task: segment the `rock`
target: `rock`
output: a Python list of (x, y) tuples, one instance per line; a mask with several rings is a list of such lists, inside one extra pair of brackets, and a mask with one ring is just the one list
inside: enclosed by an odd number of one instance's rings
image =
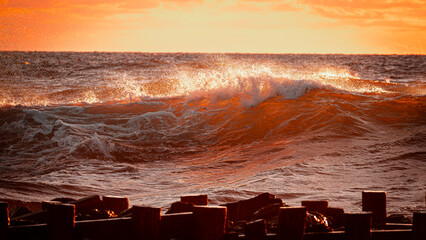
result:
[(107, 196), (103, 196), (102, 201), (102, 208), (105, 210), (109, 210), (114, 212), (118, 214), (125, 210), (129, 208), (129, 200), (127, 197)]
[(404, 223), (408, 224), (412, 223), (412, 219), (411, 219), (407, 217), (402, 214), (392, 214), (386, 218), (386, 222), (391, 223)]
[(118, 214), (118, 217), (131, 217), (132, 215), (133, 208), (131, 208), (133, 207), (129, 208), (123, 211)]
[(286, 204), (280, 203), (272, 203), (274, 204), (269, 204), (265, 206), (258, 210), (254, 213), (253, 214), (251, 218), (252, 220), (259, 219), (265, 219), (268, 223), (273, 222), (277, 223), (278, 221), (279, 211), (280, 207), (287, 206)]
[(275, 203), (273, 204), (269, 204), (260, 209), (253, 214), (251, 220), (262, 219), (266, 221), (266, 225), (267, 231), (268, 232), (272, 233), (277, 231), (279, 216), (280, 207), (288, 206), (286, 204), (280, 203)]
[(324, 215), (328, 218), (329, 222), (331, 222), (333, 230), (344, 226), (344, 210), (341, 208), (335, 208), (329, 207), (326, 209), (326, 213)]
[(332, 230), (331, 225), (331, 223), (327, 217), (320, 213), (318, 212), (312, 211), (307, 213), (306, 222), (306, 227), (305, 231), (308, 232), (328, 232)]
[(264, 219), (259, 219), (251, 222), (247, 222), (244, 227), (244, 231), (245, 239), (250, 240), (259, 240), (266, 239), (267, 233), (266, 227), (266, 223)]
[(76, 218), (76, 220), (80, 221), (83, 220), (87, 220), (104, 219), (113, 217), (117, 217), (117, 215), (115, 215), (113, 211), (106, 210), (92, 209), (92, 210), (84, 214), (79, 214)]
[(246, 200), (242, 200), (237, 202), (225, 204), (228, 210), (228, 220), (235, 221), (240, 221), (244, 220), (246, 221), (250, 220), (255, 212), (266, 206), (270, 204), (276, 204), (274, 203), (282, 204), (282, 200), (278, 198), (274, 195), (267, 193), (263, 193), (253, 198)]
[(57, 201), (63, 203), (69, 203), (75, 201), (76, 201), (76, 199), (65, 197), (59, 197), (61, 198), (57, 198), (50, 200), (53, 201)]
[(192, 203), (182, 202), (173, 202), (169, 210), (165, 213), (167, 214), (176, 213), (189, 212), (193, 212), (194, 206), (196, 206)]
[(31, 213), (31, 212), (28, 208), (23, 206), (18, 206), (20, 207), (17, 207), (10, 211), (9, 215), (11, 219), (14, 218), (16, 218), (20, 216), (24, 216), (23, 215)]
[(191, 195), (187, 196), (181, 196), (181, 202), (194, 204), (195, 205), (208, 205), (208, 195), (198, 195), (192, 196), (194, 195)]
[(11, 218), (11, 225), (22, 225), (35, 224), (46, 223), (47, 221), (47, 212), (45, 211), (35, 211), (37, 212), (33, 212)]
[(325, 215), (328, 208), (328, 200), (306, 200), (301, 202), (302, 206), (305, 206), (308, 212), (312, 212), (313, 211), (318, 212)]
[(76, 208), (76, 213), (79, 214), (84, 214), (89, 212), (93, 210), (94, 209), (102, 209), (102, 201), (99, 195), (94, 195), (79, 199), (78, 200), (69, 202), (70, 204), (74, 204)]

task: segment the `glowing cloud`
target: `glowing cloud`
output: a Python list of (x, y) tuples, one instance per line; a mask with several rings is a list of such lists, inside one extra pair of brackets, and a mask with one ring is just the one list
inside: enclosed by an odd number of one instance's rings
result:
[(126, 51), (173, 52), (185, 51), (194, 52), (223, 52), (318, 53), (426, 53), (426, 0), (398, 0), (394, 1), (384, 0), (373, 1), (329, 0), (233, 0), (229, 1), (217, 0), (124, 0), (119, 2), (112, 0), (75, 1), (43, 0), (38, 1), (22, 0), (18, 1), (0, 0), (0, 50)]

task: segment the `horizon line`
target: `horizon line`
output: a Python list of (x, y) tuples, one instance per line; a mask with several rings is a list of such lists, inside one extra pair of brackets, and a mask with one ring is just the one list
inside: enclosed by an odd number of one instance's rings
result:
[(425, 56), (426, 54), (420, 53), (337, 53), (339, 52), (333, 53), (319, 53), (293, 52), (295, 53), (289, 52), (278, 53), (258, 52), (207, 52), (209, 51), (201, 52), (195, 52), (187, 51), (189, 52), (181, 51), (169, 51), (171, 52), (165, 51), (112, 51), (104, 50), (106, 51), (92, 50), (93, 51), (87, 50), (83, 50), (79, 51), (73, 50), (31, 50), (0, 50), (0, 52), (35, 52), (58, 53), (63, 53), (67, 52), (72, 53), (137, 53), (160, 54), (247, 54), (260, 55), (264, 54), (273, 55), (399, 55), (403, 56), (406, 55), (410, 55)]

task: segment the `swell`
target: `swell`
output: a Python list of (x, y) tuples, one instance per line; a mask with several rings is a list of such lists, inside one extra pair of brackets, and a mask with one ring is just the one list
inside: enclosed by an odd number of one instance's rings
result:
[(44, 200), (60, 194), (78, 196), (96, 193), (133, 196), (132, 202), (168, 206), (177, 195), (207, 193), (215, 202), (225, 198), (227, 202), (249, 197), (264, 191), (275, 193), (299, 204), (307, 198), (327, 199), (353, 211), (361, 190), (388, 190), (390, 201), (389, 209), (408, 209), (400, 206), (420, 206), (424, 201), (424, 164), (426, 136), (424, 66), (424, 56), (259, 55), (177, 54), (35, 53), (15, 53), (14, 59), (0, 58), (0, 63), (6, 62), (0, 72), (0, 186), (3, 195)]
[(255, 105), (246, 106), (244, 96), (221, 99), (216, 97), (160, 99), (126, 104), (108, 104), (28, 108), (21, 106), (0, 109), (1, 156), (8, 164), (17, 163), (14, 167), (30, 170), (35, 162), (42, 165), (45, 172), (54, 171), (57, 165), (76, 159), (93, 159), (123, 162), (138, 162), (179, 159), (205, 152), (205, 148), (227, 151), (233, 146), (242, 151), (256, 148), (255, 144), (264, 145), (289, 139), (293, 142), (324, 142), (336, 139), (359, 139), (387, 137), (393, 131), (402, 131), (408, 127), (413, 132), (421, 130), (426, 122), (424, 97), (403, 97), (378, 100), (373, 96), (352, 95), (323, 89), (316, 89), (296, 99), (289, 99), (279, 96), (271, 97)]
[(48, 80), (25, 86), (20, 83), (12, 84), (6, 87), (0, 88), (2, 95), (0, 99), (0, 106), (4, 107), (17, 106), (47, 106), (122, 103), (127, 103), (150, 100), (151, 99), (184, 98), (188, 99), (213, 97), (220, 100), (225, 99), (239, 98), (245, 106), (254, 106), (274, 96), (280, 96), (290, 100), (300, 97), (314, 89), (331, 90), (337, 92), (343, 91), (349, 94), (373, 94), (377, 95), (388, 94), (424, 96), (426, 87), (422, 85), (413, 87), (397, 86), (390, 84), (369, 81), (355, 78), (338, 76), (332, 77), (316, 77), (312, 79), (289, 79), (282, 76), (263, 75), (243, 76), (239, 74), (231, 77), (224, 73), (219, 77), (213, 73), (209, 73), (215, 75), (208, 77), (204, 75), (198, 77), (190, 76), (178, 76), (156, 81), (148, 81), (123, 78), (109, 81), (102, 86), (96, 86), (103, 83), (94, 83), (90, 86), (81, 85), (77, 82), (75, 86), (69, 86), (65, 85), (57, 88), (54, 87), (43, 89), (47, 86), (52, 85)]
[[(28, 181), (16, 181), (6, 180), (0, 179), (0, 185), (4, 191), (2, 198), (3, 197), (17, 199), (15, 198), (20, 197), (20, 200), (36, 200), (43, 201), (43, 198), (36, 199), (39, 196), (47, 195), (60, 196), (84, 196), (84, 192), (89, 193), (97, 190), (87, 187), (69, 184), (53, 184)], [(28, 192), (32, 194), (32, 197), (28, 196)]]
[[(389, 94), (419, 96), (425, 96), (426, 88), (422, 79), (407, 86), (406, 82), (391, 81), (387, 78), (382, 79), (382, 75), (377, 73), (373, 78), (369, 75), (367, 69), (356, 69), (355, 65), (339, 66), (314, 61), (308, 64), (300, 62), (287, 62), (285, 57), (280, 61), (271, 61), (270, 57), (242, 56), (235, 58), (216, 56), (194, 56), (181, 58), (177, 55), (167, 56), (145, 56), (138, 60), (119, 58), (107, 55), (103, 58), (92, 58), (88, 55), (82, 55), (84, 62), (75, 56), (71, 58), (46, 58), (45, 60), (35, 59), (34, 64), (22, 64), (6, 62), (6, 70), (17, 73), (12, 76), (6, 72), (0, 74), (3, 81), (0, 82), (0, 106), (46, 106), (83, 104), (126, 103), (140, 101), (144, 101), (148, 98), (184, 98), (204, 97), (208, 95), (214, 95), (220, 98), (245, 97), (247, 105), (255, 105), (271, 97), (278, 95), (288, 99), (293, 99), (301, 96), (313, 89), (322, 89), (338, 91), (344, 91), (350, 94), (365, 94), (384, 95)], [(149, 65), (152, 61), (158, 65)], [(57, 63), (50, 63), (53, 59)], [(354, 67), (357, 71), (350, 69)]]

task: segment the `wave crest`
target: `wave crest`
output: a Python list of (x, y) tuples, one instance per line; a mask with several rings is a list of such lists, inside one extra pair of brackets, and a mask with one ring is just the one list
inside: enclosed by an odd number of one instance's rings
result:
[(125, 73), (117, 73), (99, 82), (90, 79), (86, 80), (93, 83), (80, 86), (77, 80), (75, 87), (72, 83), (67, 83), (67, 87), (61, 86), (57, 89), (53, 88), (33, 90), (26, 88), (16, 88), (11, 91), (0, 90), (4, 98), (0, 99), (0, 106), (13, 106), (17, 105), (32, 106), (92, 104), (112, 102), (117, 103), (126, 103), (155, 98), (173, 98), (180, 97), (189, 98), (212, 97), (218, 99), (229, 99), (235, 97), (243, 99), (243, 105), (252, 106), (274, 96), (280, 96), (286, 99), (294, 99), (302, 96), (307, 92), (313, 89), (328, 89), (341, 90), (350, 93), (368, 93), (379, 94), (387, 92), (385, 85), (377, 82), (360, 79), (357, 74), (343, 67), (312, 67), (304, 69), (286, 66), (275, 63), (249, 62), (222, 59), (211, 66), (203, 68), (180, 66), (170, 66), (161, 72), (154, 73), (149, 77), (141, 75), (129, 75)]

